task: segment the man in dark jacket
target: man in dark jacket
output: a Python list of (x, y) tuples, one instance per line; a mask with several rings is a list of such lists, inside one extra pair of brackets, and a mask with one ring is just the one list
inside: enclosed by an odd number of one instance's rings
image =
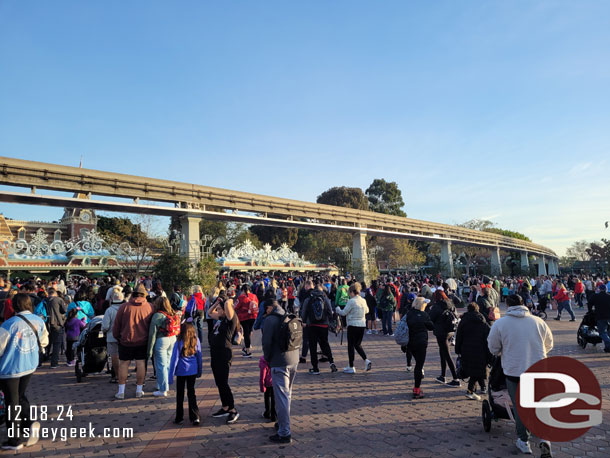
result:
[[(305, 302), (310, 296), (313, 289), (313, 283), (311, 280), (307, 280), (299, 292), (298, 295), (299, 304), (302, 309)], [(307, 326), (303, 326), (303, 343), (301, 351), (301, 355), (299, 361), (301, 363), (305, 363), (306, 359), (309, 349), (309, 334)]]
[[(320, 375), (318, 364), (317, 345), (319, 344), (323, 354), (328, 358), (332, 372), (336, 372), (337, 369), (333, 359), (332, 351), (328, 342), (328, 333), (329, 321), (333, 314), (330, 301), (325, 293), (322, 283), (317, 283), (309, 298), (306, 299), (301, 310), (301, 318), (308, 328), (308, 334), (310, 355), (312, 367), (308, 372), (313, 375)], [(321, 303), (323, 308), (322, 316), (319, 320), (315, 316), (314, 310), (315, 304)]]
[(476, 300), (476, 302), (479, 308), (479, 312), (483, 315), (488, 323), (490, 322), (489, 317), (489, 312), (494, 306), (493, 301), (489, 294), (491, 292), (490, 288), (483, 284), (480, 286), (479, 295)]
[(407, 346), (407, 355), (411, 354), (415, 359), (415, 363), (413, 397), (415, 399), (422, 399), (424, 396), (420, 388), (423, 375), (423, 367), (425, 362), (428, 342), (428, 331), (433, 330), (434, 326), (429, 316), (424, 310), (426, 308), (428, 300), (422, 297), (417, 297), (414, 301), (411, 309), (409, 309), (406, 315), (406, 320), (409, 331), (409, 342)]
[(46, 304), (48, 316), (48, 323), (50, 338), (50, 344), (52, 345), (51, 356), (51, 369), (57, 368), (58, 366), (59, 355), (64, 338), (64, 330), (65, 318), (67, 307), (63, 299), (57, 295), (55, 288), (49, 288), (48, 293), (49, 296)]
[(599, 292), (592, 296), (588, 304), (588, 308), (590, 313), (594, 308), (598, 331), (603, 341), (605, 346), (604, 350), (606, 353), (610, 353), (610, 338), (608, 334), (610, 326), (610, 295), (607, 291), (606, 285), (601, 284), (598, 288)]
[(281, 326), (285, 312), (276, 301), (267, 301), (265, 305), (265, 318), (263, 326), (263, 332), (262, 343), (264, 358), (268, 363), (271, 369), (273, 389), (278, 426), (277, 434), (270, 436), (271, 441), (277, 443), (291, 443), (290, 413), (292, 386), (296, 375), (299, 358), (298, 350), (283, 352), (280, 345), (281, 335)]
[(469, 376), (468, 386), (467, 390), (466, 397), (472, 400), (481, 400), (480, 396), (475, 393), (475, 384), (478, 383), (481, 389), (481, 394), (486, 394), (487, 362), (488, 351), (487, 348), (487, 339), (490, 328), (484, 316), (479, 311), (477, 303), (470, 303), (468, 306), (468, 311), (462, 315), (457, 331), (455, 349), (456, 354), (460, 355), (461, 364), (463, 375)]

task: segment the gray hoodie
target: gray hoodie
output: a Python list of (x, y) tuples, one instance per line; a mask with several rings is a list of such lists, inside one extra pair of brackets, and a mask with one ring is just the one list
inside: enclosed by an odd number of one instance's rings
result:
[(280, 329), (283, 317), (286, 313), (279, 305), (275, 305), (273, 313), (265, 316), (263, 327), (262, 342), (264, 358), (268, 363), (270, 367), (284, 367), (297, 364), (299, 360), (299, 351), (295, 350), (283, 353), (280, 349)]
[(502, 367), (505, 375), (518, 377), (535, 363), (546, 357), (553, 347), (553, 337), (550, 329), (543, 320), (530, 314), (528, 308), (522, 305), (509, 307), (504, 317), (494, 322), (492, 326), (487, 340), (490, 352), (495, 355), (502, 355)]

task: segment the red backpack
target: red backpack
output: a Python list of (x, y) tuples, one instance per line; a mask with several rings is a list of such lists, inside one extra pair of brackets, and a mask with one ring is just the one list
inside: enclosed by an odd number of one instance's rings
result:
[(171, 316), (164, 312), (160, 312), (166, 317), (164, 324), (160, 329), (160, 333), (165, 337), (169, 337), (176, 336), (180, 333), (180, 316), (176, 315)]

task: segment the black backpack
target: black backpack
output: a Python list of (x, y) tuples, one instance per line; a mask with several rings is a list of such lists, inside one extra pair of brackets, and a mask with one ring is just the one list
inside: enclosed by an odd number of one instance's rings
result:
[(303, 329), (301, 319), (294, 314), (284, 314), (286, 315), (275, 314), (281, 318), (279, 335), (280, 351), (285, 352), (296, 350), (298, 350), (302, 347), (303, 339)]
[(313, 322), (319, 322), (323, 321), (325, 309), (325, 305), (324, 296), (316, 294), (312, 294), (310, 297), (309, 302), (311, 317)]

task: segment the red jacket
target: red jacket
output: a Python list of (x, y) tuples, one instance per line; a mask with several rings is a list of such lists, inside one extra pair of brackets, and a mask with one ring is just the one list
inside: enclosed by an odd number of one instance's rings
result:
[(194, 293), (192, 297), (194, 298), (197, 306), (197, 310), (202, 311), (204, 308), (204, 303), (203, 294), (200, 292), (196, 292), (198, 293)]
[(235, 311), (240, 321), (244, 321), (254, 319), (256, 319), (256, 314), (258, 311), (258, 307), (256, 307), (256, 311), (252, 311), (255, 313), (250, 313), (250, 303), (254, 302), (258, 305), (258, 299), (256, 295), (251, 292), (247, 294), (242, 294), (238, 297), (237, 301), (234, 306)]
[(574, 287), (574, 292), (577, 294), (583, 293), (584, 291), (584, 286), (582, 282), (581, 281), (577, 281)]
[(568, 290), (561, 288), (563, 289), (560, 289), (554, 297), (554, 298), (557, 302), (561, 302), (570, 301), (570, 297), (567, 291)]

